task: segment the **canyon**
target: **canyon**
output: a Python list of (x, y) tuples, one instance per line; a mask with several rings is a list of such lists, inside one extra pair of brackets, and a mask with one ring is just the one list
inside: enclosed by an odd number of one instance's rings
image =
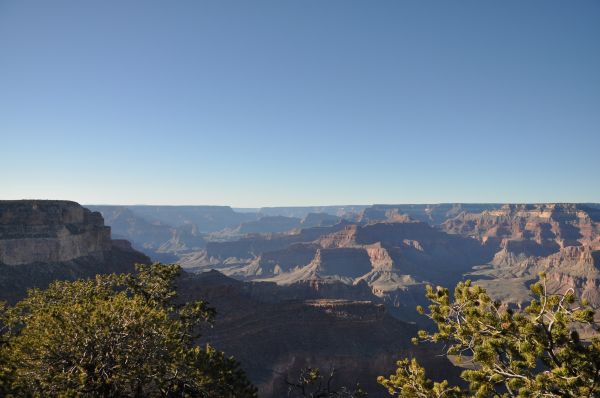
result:
[[(352, 384), (358, 381), (375, 396), (384, 396), (384, 391), (377, 386), (375, 377), (390, 371), (399, 356), (416, 356), (436, 369), (435, 376), (457, 378), (457, 371), (447, 358), (436, 356), (439, 348), (429, 346), (415, 347), (409, 342), (417, 328), (390, 315), (385, 305), (378, 303), (366, 283), (352, 286), (341, 283), (296, 283), (292, 286), (281, 286), (274, 282), (240, 281), (216, 271), (200, 273), (183, 272), (178, 281), (179, 300), (203, 299), (215, 306), (218, 315), (214, 326), (205, 330), (197, 344), (208, 342), (238, 359), (253, 382), (259, 387), (260, 395), (276, 397), (285, 395), (287, 387), (284, 380), (292, 380), (304, 366), (334, 367), (340, 371), (335, 384)], [(1, 201), (0, 206), (0, 300), (16, 301), (24, 296), (27, 288), (47, 286), (51, 281), (91, 277), (97, 274), (131, 272), (135, 263), (152, 261), (148, 257), (132, 248), (127, 241), (111, 239), (111, 228), (105, 225), (102, 216), (73, 202), (61, 201)], [(318, 238), (316, 231), (298, 233), (303, 238)], [(313, 227), (317, 231), (336, 231), (339, 227)], [(330, 217), (311, 217), (320, 220)]]
[[(140, 212), (137, 207), (112, 207), (130, 213), (128, 219), (115, 220), (113, 228), (119, 236), (131, 240), (134, 246), (156, 260), (166, 260), (179, 263), (191, 272), (202, 272), (214, 269), (242, 281), (269, 281), (288, 286), (303, 282), (332, 286), (339, 284), (354, 286), (365, 283), (377, 299), (386, 304), (392, 313), (404, 320), (419, 321), (413, 307), (422, 300), (425, 284), (452, 286), (460, 280), (471, 279), (486, 287), (493, 296), (519, 307), (530, 299), (528, 287), (542, 271), (548, 275), (547, 286), (556, 291), (571, 288), (595, 305), (600, 305), (599, 248), (599, 205), (591, 203), (515, 204), (418, 204), (248, 209), (234, 217), (235, 209), (228, 209), (227, 226), (218, 231), (213, 230), (216, 223), (198, 224), (206, 215), (206, 207), (195, 208), (198, 215), (193, 215), (192, 207), (185, 207), (179, 215), (177, 206), (169, 207), (160, 221), (148, 217), (148, 208)], [(166, 230), (161, 234), (151, 231)]]
[(528, 287), (544, 272), (551, 291), (572, 289), (596, 307), (600, 306), (600, 204), (452, 204), (347, 206), (299, 208), (233, 209), (226, 206), (81, 206), (75, 202), (30, 200), (26, 201), (0, 201), (0, 299), (15, 302), (31, 287), (43, 287), (53, 280), (89, 277), (98, 273), (131, 272), (134, 263), (155, 261), (178, 262), (185, 270), (177, 284), (181, 300), (206, 299), (218, 310), (215, 326), (206, 330), (198, 343), (208, 341), (241, 361), (242, 365), (263, 396), (285, 396), (285, 378), (291, 379), (303, 366), (336, 367), (339, 371), (338, 383), (351, 384), (359, 380), (373, 396), (384, 396), (375, 382), (376, 376), (390, 371), (399, 357), (416, 357), (438, 377), (456, 379), (458, 371), (445, 357), (440, 357), (441, 347), (409, 344), (417, 329), (431, 327), (415, 310), (416, 305), (425, 304), (424, 286), (430, 284), (450, 287), (468, 278), (485, 287), (492, 296), (520, 308), (530, 300)]
[(374, 294), (400, 319), (415, 321), (414, 305), (421, 302), (425, 284), (452, 286), (461, 280), (471, 279), (486, 287), (494, 297), (520, 307), (530, 300), (529, 285), (539, 278), (541, 272), (547, 273), (547, 285), (553, 291), (573, 290), (596, 306), (600, 305), (600, 219), (598, 207), (592, 204), (468, 205), (422, 205), (374, 205), (331, 226), (299, 229), (267, 234), (250, 234), (224, 241), (207, 242), (203, 249), (182, 255), (178, 261), (193, 273), (214, 269), (243, 281), (268, 281), (287, 286), (303, 282), (340, 283), (352, 286), (365, 282)]

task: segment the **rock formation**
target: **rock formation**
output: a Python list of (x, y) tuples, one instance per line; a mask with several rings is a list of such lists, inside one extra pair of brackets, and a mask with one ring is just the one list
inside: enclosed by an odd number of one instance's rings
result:
[(476, 214), (464, 213), (444, 223), (443, 228), (450, 233), (471, 236), (479, 240), (495, 252), (493, 259), (470, 275), (500, 298), (522, 304), (529, 300), (528, 286), (542, 271), (548, 275), (549, 288), (560, 291), (572, 288), (596, 306), (600, 306), (600, 224), (600, 210), (591, 206), (574, 204), (540, 204), (538, 205), (505, 205), (499, 209), (486, 211)]
[[(282, 378), (303, 366), (338, 367), (342, 375), (341, 383), (362, 382), (376, 396), (375, 376), (389, 372), (398, 357), (416, 356), (439, 376), (454, 377), (455, 370), (434, 346), (413, 347), (408, 343), (417, 327), (402, 320), (422, 321), (413, 308), (424, 303), (423, 286), (428, 283), (451, 287), (458, 281), (469, 277), (485, 287), (496, 297), (521, 306), (529, 299), (528, 286), (543, 270), (551, 290), (572, 288), (596, 306), (600, 306), (600, 206), (575, 204), (501, 205), (491, 204), (445, 205), (377, 205), (364, 209), (358, 217), (314, 213), (325, 208), (267, 209), (262, 213), (236, 215), (230, 208), (147, 206), (128, 208), (102, 207), (103, 214), (120, 237), (132, 237), (136, 246), (154, 255), (171, 255), (197, 275), (183, 274), (179, 288), (183, 299), (199, 298), (208, 300), (219, 311), (215, 328), (206, 331), (204, 338), (239, 359), (264, 396), (281, 396), (286, 393)], [(113, 240), (100, 215), (71, 202), (52, 201), (0, 201), (0, 299), (18, 300), (28, 287), (43, 286), (53, 280), (91, 276), (97, 273), (130, 271), (133, 263), (150, 261), (123, 241)], [(226, 225), (218, 232), (205, 232)]]
[(134, 263), (139, 262), (145, 263), (150, 261), (146, 256), (132, 249), (127, 241), (111, 240), (109, 227), (105, 226), (101, 215), (84, 208), (75, 202), (61, 201), (24, 200), (20, 201), (0, 201), (0, 299), (7, 299), (13, 301), (23, 296), (27, 288), (44, 286), (56, 279), (70, 279), (103, 273), (132, 271)]
[(110, 228), (105, 226), (99, 213), (93, 213), (72, 202), (44, 201), (1, 201), (0, 206), (0, 263), (13, 266), (29, 264), (39, 262), (63, 262), (86, 256), (97, 256), (101, 261), (103, 253), (111, 249)]
[(422, 321), (415, 311), (415, 305), (424, 303), (424, 284), (431, 283), (452, 286), (476, 265), (483, 264), (492, 259), (493, 253), (484, 244), (473, 238), (449, 234), (424, 223), (403, 216), (395, 218), (394, 222), (373, 222), (365, 224), (355, 224), (345, 221), (330, 227), (309, 228), (291, 233), (249, 235), (239, 240), (224, 242), (208, 242), (206, 250), (183, 258), (181, 262), (187, 269), (198, 272), (215, 269), (235, 278), (247, 281), (269, 281), (286, 286), (327, 286), (330, 290), (339, 285), (364, 285), (369, 287), (375, 300), (388, 305), (391, 314), (405, 320)]
[[(365, 209), (358, 222), (343, 221), (331, 227), (309, 228), (282, 234), (257, 234), (226, 242), (209, 242), (205, 251), (183, 258), (182, 264), (198, 271), (217, 269), (238, 279), (270, 281), (283, 285), (308, 282), (356, 284), (362, 281), (368, 284), (373, 293), (389, 306), (391, 313), (404, 319), (413, 319), (412, 307), (422, 300), (424, 284), (429, 283), (451, 287), (461, 279), (470, 278), (487, 287), (492, 295), (520, 306), (529, 300), (528, 287), (542, 271), (547, 273), (550, 288), (563, 291), (571, 287), (595, 305), (600, 305), (600, 275), (599, 271), (600, 247), (600, 210), (595, 206), (568, 204), (542, 204), (538, 205), (487, 205), (375, 206)], [(444, 222), (438, 226), (416, 220), (414, 216)], [(412, 212), (410, 217), (404, 214), (403, 209)]]
[(106, 223), (111, 226), (113, 237), (129, 240), (135, 248), (148, 254), (154, 261), (175, 262), (179, 255), (204, 248), (205, 244), (204, 234), (198, 229), (197, 224), (189, 223), (184, 223), (175, 227), (158, 220), (154, 220), (141, 216), (126, 206), (90, 206), (102, 214)]
[(360, 213), (359, 220), (364, 222), (381, 221), (393, 221), (397, 217), (407, 216), (415, 220), (426, 222), (432, 225), (440, 225), (447, 220), (455, 217), (463, 212), (474, 213), (479, 213), (486, 210), (490, 210), (500, 208), (501, 204), (483, 204), (444, 203), (440, 204), (410, 204), (388, 205), (374, 205), (366, 208)]

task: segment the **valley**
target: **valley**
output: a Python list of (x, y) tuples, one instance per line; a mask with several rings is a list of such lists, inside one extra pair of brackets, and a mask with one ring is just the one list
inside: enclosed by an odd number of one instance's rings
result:
[(309, 208), (286, 208), (238, 212), (229, 207), (189, 206), (82, 206), (68, 201), (1, 201), (0, 206), (0, 299), (14, 302), (23, 297), (27, 288), (47, 286), (52, 280), (69, 280), (98, 274), (131, 272), (134, 264), (159, 261), (180, 263), (186, 272), (177, 280), (180, 300), (206, 299), (218, 310), (214, 327), (206, 330), (197, 343), (208, 341), (238, 360), (262, 396), (275, 397), (286, 394), (285, 380), (307, 366), (341, 369), (336, 382), (346, 386), (358, 381), (374, 396), (385, 396), (376, 383), (376, 377), (390, 371), (399, 357), (415, 357), (431, 371), (430, 376), (457, 381), (460, 369), (451, 364), (437, 345), (413, 345), (409, 342), (418, 329), (432, 327), (414, 308), (425, 303), (425, 284), (452, 287), (461, 280), (470, 279), (486, 288), (492, 296), (518, 308), (529, 302), (528, 288), (543, 271), (553, 292), (572, 288), (597, 308), (600, 302), (600, 206), (592, 204), (510, 204), (386, 205)]
[[(162, 214), (160, 222), (147, 218), (148, 210), (136, 213), (136, 209), (122, 208), (127, 217), (102, 213), (113, 226), (113, 233), (132, 241), (134, 246), (156, 260), (167, 257), (194, 273), (216, 270), (241, 281), (270, 281), (282, 286), (304, 283), (356, 286), (366, 283), (373, 294), (389, 306), (400, 318), (414, 320), (412, 308), (421, 295), (424, 284), (451, 286), (467, 277), (483, 285), (497, 298), (520, 307), (529, 300), (528, 286), (543, 272), (548, 274), (550, 287), (556, 290), (572, 288), (595, 305), (600, 305), (600, 210), (597, 204), (560, 204), (455, 204), (350, 206), (311, 208), (270, 208), (237, 214), (232, 208), (227, 221), (231, 224), (218, 231), (214, 231), (215, 222), (202, 224), (200, 220), (208, 216), (204, 207), (197, 207), (195, 216), (184, 217), (190, 209), (177, 213), (170, 207), (171, 220)], [(152, 234), (153, 229), (170, 230), (162, 234)], [(324, 209), (328, 212), (313, 212)]]

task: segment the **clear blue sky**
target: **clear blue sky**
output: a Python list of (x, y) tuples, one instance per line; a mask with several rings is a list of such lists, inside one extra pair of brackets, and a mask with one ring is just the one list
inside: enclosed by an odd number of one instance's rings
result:
[(600, 1), (592, 1), (224, 1), (52, 1), (0, 0), (0, 198), (69, 198), (83, 203), (216, 204), (255, 206), (365, 203), (600, 201)]

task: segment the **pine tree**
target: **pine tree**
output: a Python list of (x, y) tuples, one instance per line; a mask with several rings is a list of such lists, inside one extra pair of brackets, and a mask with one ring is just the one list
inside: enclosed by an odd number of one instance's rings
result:
[(71, 397), (255, 397), (257, 391), (248, 381), (236, 361), (208, 345), (200, 347), (193, 344), (202, 326), (213, 321), (216, 311), (203, 301), (176, 304), (174, 282), (180, 272), (180, 266), (156, 264), (147, 266), (138, 266), (135, 274), (109, 275), (98, 275), (95, 279), (53, 282), (46, 290), (30, 289), (27, 297), (12, 307), (0, 306), (0, 324), (3, 328), (0, 334), (0, 396)]
[[(512, 310), (498, 301), (492, 300), (483, 288), (472, 285), (470, 281), (462, 282), (457, 285), (452, 300), (448, 289), (427, 287), (427, 297), (432, 302), (426, 315), (435, 323), (437, 329), (435, 333), (420, 331), (415, 341), (446, 342), (446, 354), (458, 356), (458, 360), (471, 357), (475, 365), (474, 369), (463, 370), (461, 376), (469, 386), (464, 389), (449, 385), (447, 381), (433, 382), (426, 377), (424, 369), (414, 360), (401, 360), (395, 373), (388, 377), (379, 376), (378, 381), (393, 395), (401, 397), (478, 397), (600, 397), (600, 340), (597, 334), (587, 342), (581, 339), (577, 330), (583, 325), (594, 325), (594, 312), (585, 301), (577, 301), (572, 288), (561, 294), (550, 294), (546, 288), (545, 275), (541, 274), (541, 281), (530, 286), (534, 299), (523, 311)], [(425, 313), (424, 308), (417, 308), (421, 313)]]

